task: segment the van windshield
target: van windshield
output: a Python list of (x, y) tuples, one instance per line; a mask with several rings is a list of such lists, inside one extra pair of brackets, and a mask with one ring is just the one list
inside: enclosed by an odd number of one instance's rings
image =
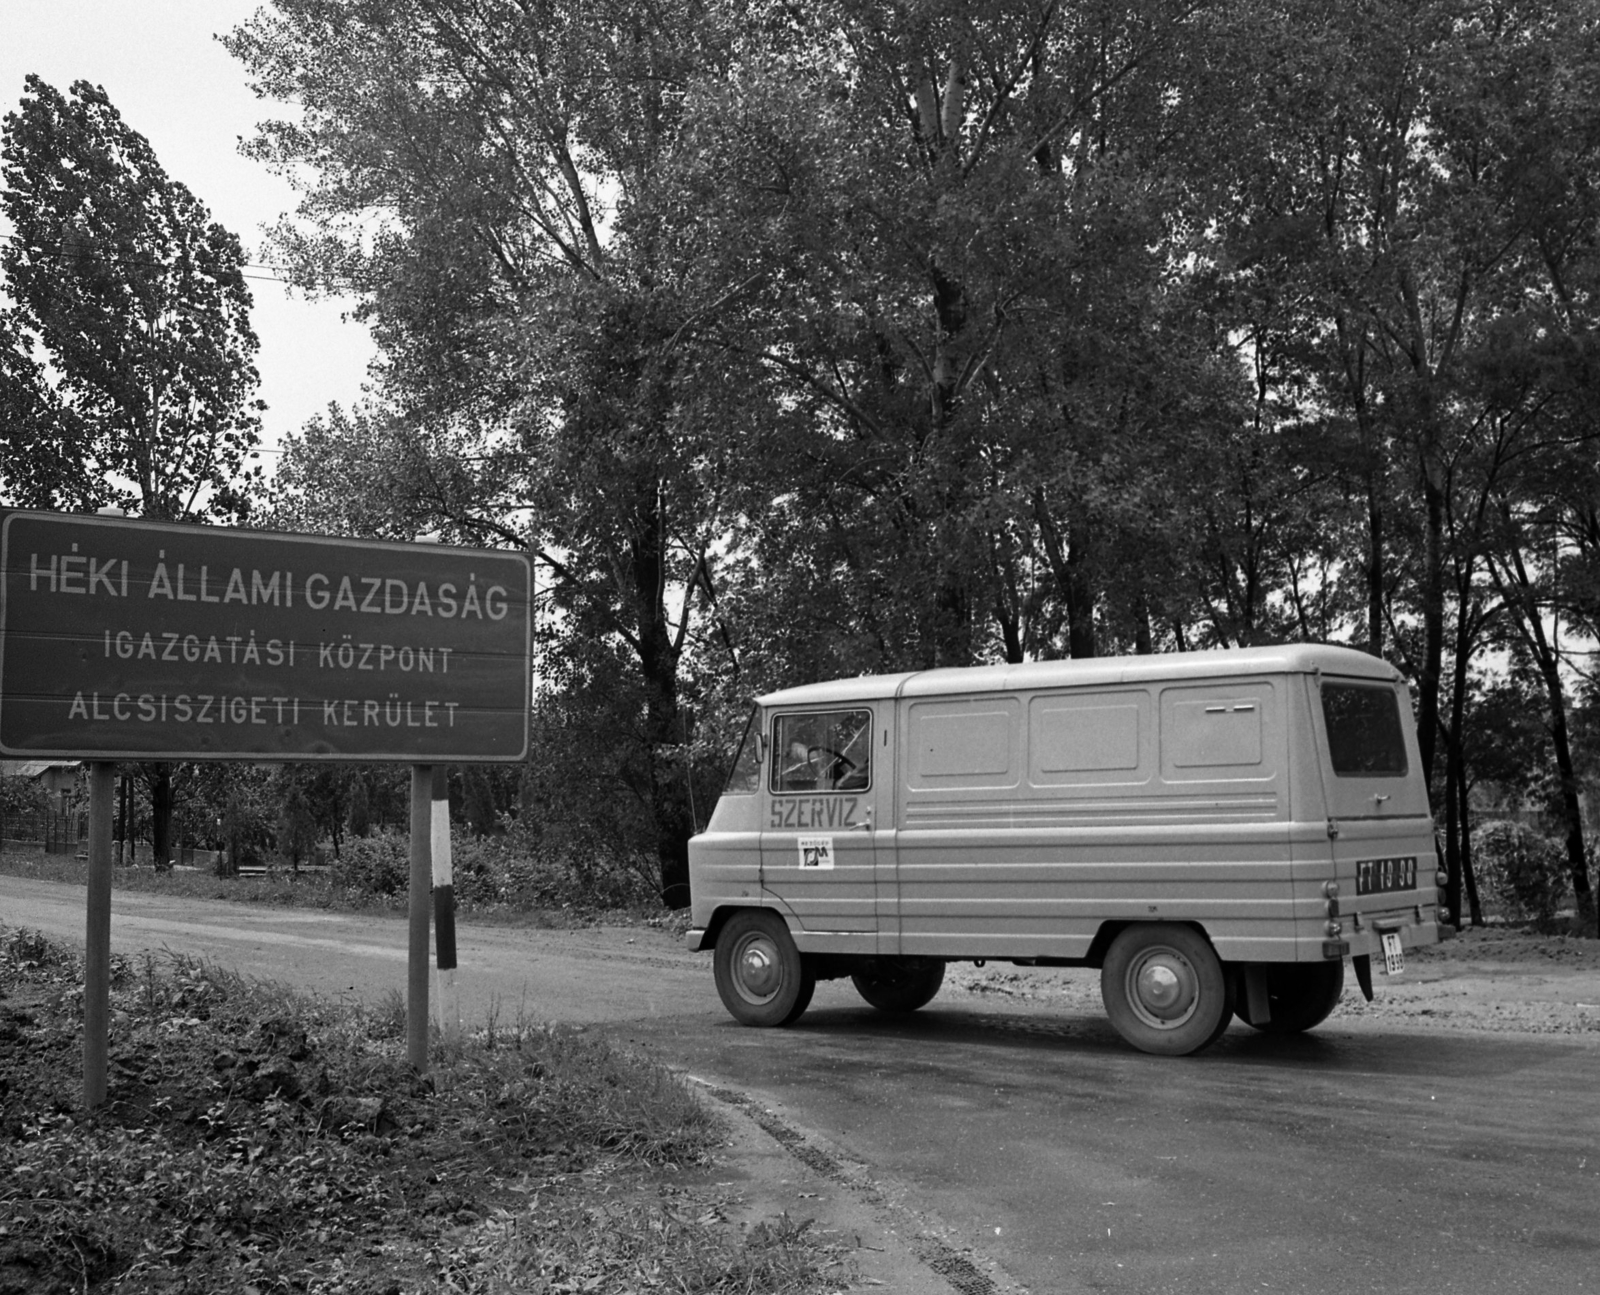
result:
[(1384, 686), (1366, 686), (1323, 682), (1321, 696), (1331, 762), (1335, 773), (1341, 776), (1404, 776), (1409, 770), (1395, 689)]
[(724, 794), (754, 794), (759, 788), (759, 732), (759, 708), (755, 708), (749, 717), (739, 750), (724, 788)]

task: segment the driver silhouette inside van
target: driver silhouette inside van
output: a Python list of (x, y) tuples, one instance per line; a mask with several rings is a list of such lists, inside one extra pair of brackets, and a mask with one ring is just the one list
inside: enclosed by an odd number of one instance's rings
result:
[(867, 771), (841, 752), (822, 746), (807, 746), (803, 741), (793, 741), (788, 748), (788, 758), (781, 775), (781, 789), (786, 791), (862, 789), (867, 785)]

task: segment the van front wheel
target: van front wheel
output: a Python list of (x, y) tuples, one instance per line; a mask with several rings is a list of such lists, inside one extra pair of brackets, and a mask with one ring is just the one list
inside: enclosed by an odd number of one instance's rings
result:
[(1101, 994), (1109, 1019), (1122, 1037), (1141, 1051), (1161, 1055), (1187, 1055), (1205, 1048), (1226, 1029), (1234, 1010), (1234, 985), (1208, 941), (1194, 929), (1174, 923), (1142, 923), (1127, 927), (1113, 941), (1102, 964)]
[(748, 910), (732, 916), (718, 937), (714, 958), (715, 981), (721, 999), (731, 1015), (743, 1025), (765, 1027), (788, 1025), (799, 1018), (808, 1006), (815, 988), (815, 975), (808, 970), (782, 919), (768, 910)]
[(862, 998), (874, 1008), (891, 1013), (908, 1013), (921, 1008), (936, 996), (942, 984), (945, 973), (945, 960), (934, 958), (878, 958), (872, 960), (864, 970), (852, 974), (852, 981)]

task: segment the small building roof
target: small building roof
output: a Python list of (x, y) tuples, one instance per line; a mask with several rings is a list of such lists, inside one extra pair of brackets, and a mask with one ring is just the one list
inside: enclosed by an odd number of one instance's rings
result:
[(77, 771), (83, 762), (75, 761), (40, 759), (41, 760), (0, 760), (0, 776), (36, 779), (53, 770), (57, 769)]

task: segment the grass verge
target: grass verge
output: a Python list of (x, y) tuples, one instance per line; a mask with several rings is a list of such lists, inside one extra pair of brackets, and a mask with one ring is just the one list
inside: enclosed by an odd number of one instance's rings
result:
[[(407, 899), (405, 892), (383, 893), (339, 885), (331, 872), (275, 869), (266, 873), (222, 878), (209, 871), (193, 869), (156, 870), (146, 866), (116, 868), (113, 889), (199, 899), (228, 901), (270, 907), (309, 908), (404, 915)], [(530, 907), (501, 903), (479, 903), (457, 897), (460, 916), (476, 924), (565, 929), (599, 924), (651, 926), (680, 933), (688, 927), (688, 912), (666, 912), (657, 905), (642, 905), (637, 908), (599, 908), (582, 904)], [(46, 854), (42, 849), (10, 849), (0, 852), (0, 874), (63, 884), (86, 885), (87, 861), (71, 855)]]
[(715, 1120), (674, 1076), (654, 1062), (580, 1030), (515, 1024), (437, 1052), (433, 1075), (419, 1079), (404, 1062), (403, 1012), (304, 998), (182, 956), (114, 962), (109, 1101), (91, 1114), (81, 1110), (82, 970), (79, 955), (28, 930), (0, 928), (0, 1295), (88, 1291), (395, 1295), (413, 1291), (817, 1294), (849, 1280), (839, 1254), (784, 1217), (742, 1230), (730, 1224), (715, 1193), (686, 1183), (685, 1169), (709, 1163), (721, 1135)]

